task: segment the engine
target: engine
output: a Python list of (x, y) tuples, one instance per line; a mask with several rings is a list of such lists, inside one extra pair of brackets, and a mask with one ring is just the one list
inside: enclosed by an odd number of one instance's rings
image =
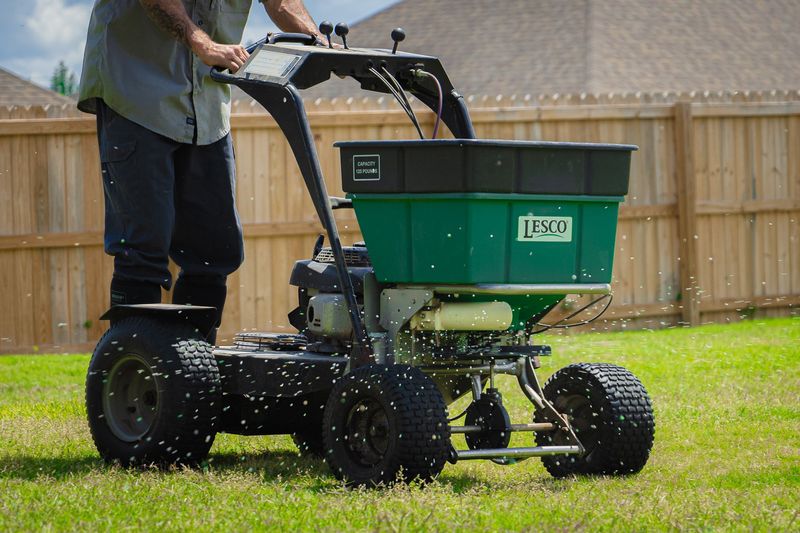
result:
[(308, 331), (318, 336), (347, 340), (352, 336), (352, 327), (346, 303), (342, 294), (333, 294), (323, 293), (310, 297), (306, 311), (306, 316)]

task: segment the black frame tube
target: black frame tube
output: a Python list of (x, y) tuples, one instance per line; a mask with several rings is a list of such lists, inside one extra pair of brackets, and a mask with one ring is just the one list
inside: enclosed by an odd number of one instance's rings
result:
[(371, 344), (358, 307), (354, 288), (346, 264), (338, 230), (332, 211), (325, 181), (322, 173), (316, 148), (301, 96), (296, 88), (289, 84), (282, 86), (260, 84), (256, 86), (243, 86), (242, 88), (262, 104), (274, 119), (283, 132), (292, 150), (319, 218), (326, 231), (331, 248), (340, 284), (347, 306), (354, 334), (354, 342), (350, 355), (350, 369), (374, 362)]
[[(371, 344), (359, 309), (355, 292), (346, 264), (338, 230), (331, 206), (309, 122), (298, 88), (291, 81), (282, 84), (258, 82), (254, 83), (213, 67), (211, 75), (215, 81), (237, 85), (262, 105), (276, 121), (290, 145), (319, 218), (328, 236), (341, 288), (347, 307), (354, 334), (354, 341), (350, 354), (350, 369), (375, 362)], [(441, 65), (434, 59), (435, 63), (424, 67), (441, 81), (445, 91), (445, 100), (442, 112), (442, 120), (457, 138), (474, 139), (476, 135), (463, 97), (456, 92)], [(406, 80), (409, 90), (434, 112), (439, 105), (438, 95), (414, 80)], [(371, 87), (356, 75), (364, 89), (382, 91), (378, 86)], [(326, 80), (329, 75), (317, 80), (309, 80), (308, 87)], [(262, 45), (262, 41), (249, 47), (250, 53)]]

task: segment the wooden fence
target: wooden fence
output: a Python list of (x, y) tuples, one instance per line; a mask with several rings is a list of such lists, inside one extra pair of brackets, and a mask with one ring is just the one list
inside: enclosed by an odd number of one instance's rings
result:
[[(794, 313), (800, 303), (800, 99), (796, 91), (749, 94), (629, 95), (471, 98), (470, 105), (478, 136), (488, 138), (618, 142), (640, 145), (633, 157), (630, 192), (620, 212), (614, 278), (614, 303), (601, 327), (652, 327), (729, 320), (744, 316)], [(104, 329), (97, 319), (106, 307), (112, 262), (102, 250), (103, 200), (93, 119), (69, 109), (0, 108), (0, 352), (61, 351), (88, 350)], [(222, 338), (242, 329), (288, 330), (286, 314), (296, 303), (295, 289), (286, 284), (293, 261), (307, 257), (320, 230), (290, 151), (274, 122), (251, 103), (239, 102), (234, 109), (233, 125), (238, 171), (238, 205), (246, 235), (246, 262), (230, 280)], [(338, 155), (332, 145), (335, 140), (413, 138), (415, 132), (398, 108), (382, 100), (309, 101), (308, 108), (330, 194), (341, 194)], [(359, 239), (358, 227), (352, 213), (337, 211), (345, 242)], [(429, 132), (432, 122), (428, 113), (422, 122)]]

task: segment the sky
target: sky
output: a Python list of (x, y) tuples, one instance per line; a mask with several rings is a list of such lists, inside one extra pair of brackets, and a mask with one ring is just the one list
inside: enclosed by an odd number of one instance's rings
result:
[[(0, 0), (0, 66), (26, 79), (45, 87), (49, 86), (51, 76), (59, 61), (63, 60), (71, 71), (79, 78), (87, 27), (94, 0)], [(352, 23), (367, 17), (396, 2), (398, 0), (304, 0), (310, 12), (317, 22), (327, 19), (335, 23), (341, 21)], [(263, 37), (267, 32), (276, 30), (259, 2), (254, 2), (242, 42), (247, 43)]]

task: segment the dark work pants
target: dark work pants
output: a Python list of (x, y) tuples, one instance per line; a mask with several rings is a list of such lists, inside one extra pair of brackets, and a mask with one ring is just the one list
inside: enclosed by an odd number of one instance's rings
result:
[(235, 168), (231, 134), (212, 144), (202, 146), (177, 142), (149, 130), (119, 115), (103, 103), (97, 102), (97, 120), (105, 203), (105, 252), (114, 256), (114, 273), (111, 290), (112, 304), (129, 303), (156, 303), (160, 301), (160, 287), (170, 290), (172, 281), (167, 258), (172, 258), (181, 270), (175, 286), (173, 302), (216, 306), (220, 314), (224, 304), (226, 276), (237, 269), (243, 261), (242, 229), (235, 207)]

